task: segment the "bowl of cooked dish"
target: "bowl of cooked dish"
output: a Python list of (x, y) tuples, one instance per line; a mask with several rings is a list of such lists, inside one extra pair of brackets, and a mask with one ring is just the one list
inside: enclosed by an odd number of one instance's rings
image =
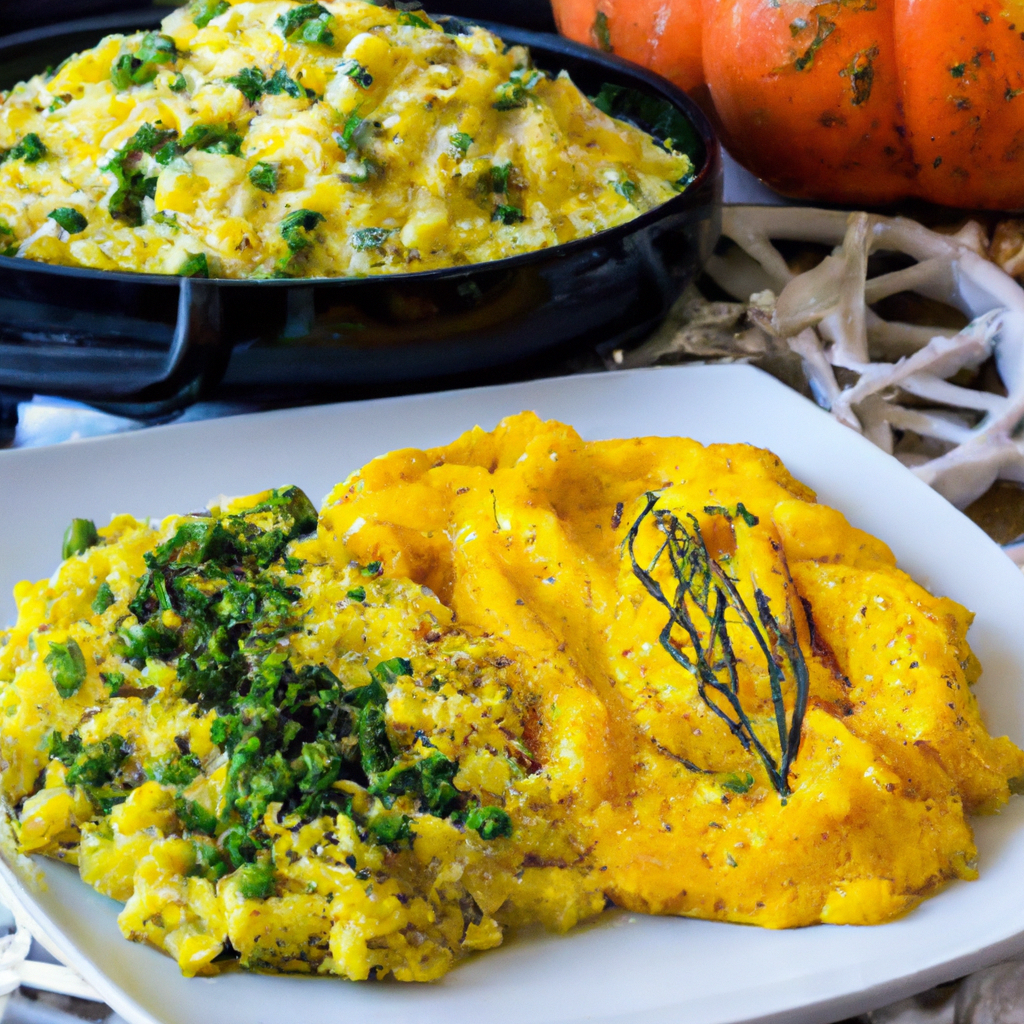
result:
[(106, 402), (182, 404), (218, 380), (227, 388), (290, 398), (355, 387), (393, 387), (475, 371), (580, 345), (623, 344), (651, 329), (698, 269), (717, 237), (721, 171), (717, 142), (709, 123), (684, 95), (650, 72), (550, 36), (344, 0), (325, 4), (194, 2), (157, 21), (152, 13), (116, 15), (8, 37), (0, 46), (9, 90), (0, 101), (0, 386), (42, 389)]

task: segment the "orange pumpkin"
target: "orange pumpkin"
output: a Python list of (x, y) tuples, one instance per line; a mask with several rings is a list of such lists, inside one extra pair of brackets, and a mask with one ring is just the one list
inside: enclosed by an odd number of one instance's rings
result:
[(784, 195), (838, 203), (878, 205), (913, 197), (958, 207), (1017, 209), (1024, 207), (1024, 0), (666, 0), (552, 0), (559, 29), (567, 36), (616, 53), (659, 72), (700, 98), (709, 96), (727, 148), (742, 163)]

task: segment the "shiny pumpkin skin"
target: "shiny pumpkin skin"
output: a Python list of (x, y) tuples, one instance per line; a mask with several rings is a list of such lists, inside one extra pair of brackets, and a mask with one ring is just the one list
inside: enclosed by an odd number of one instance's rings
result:
[[(552, 0), (559, 26), (565, 35), (598, 46), (595, 25), (603, 25), (603, 42), (621, 56), (649, 66), (692, 92), (705, 83), (727, 148), (737, 159), (782, 194), (837, 203), (879, 205), (913, 197), (956, 207), (1015, 210), (1024, 206), (1024, 7), (1020, 0), (836, 0), (824, 4), (798, 0), (675, 0), (638, 4), (614, 0)], [(662, 49), (690, 55), (673, 66), (656, 56)], [(687, 43), (664, 39), (670, 32), (691, 35)], [(700, 36), (700, 59), (694, 40)]]

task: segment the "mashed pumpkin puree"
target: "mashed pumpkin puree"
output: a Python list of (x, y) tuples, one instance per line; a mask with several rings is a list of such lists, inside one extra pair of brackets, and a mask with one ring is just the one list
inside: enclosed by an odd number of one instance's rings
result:
[(50, 580), (17, 586), (18, 622), (0, 637), (0, 781), (19, 849), (76, 863), (85, 881), (125, 905), (118, 920), (126, 937), (165, 949), (187, 974), (210, 973), (235, 960), (250, 968), (430, 981), (466, 954), (499, 945), (508, 928), (535, 921), (562, 932), (614, 902), (634, 910), (779, 926), (890, 921), (954, 879), (975, 877), (970, 814), (997, 811), (1024, 775), (1024, 752), (987, 734), (970, 687), (981, 671), (965, 640), (971, 614), (949, 599), (933, 597), (898, 569), (889, 549), (823, 505), (766, 450), (653, 438), (586, 443), (569, 427), (524, 413), (438, 449), (397, 451), (372, 462), (334, 489), (319, 516), (297, 488), (272, 491), (152, 526), (122, 515), (102, 530), (75, 520), (65, 540), (65, 560)]
[(680, 192), (695, 170), (688, 158), (596, 108), (564, 74), (554, 77), (534, 68), (526, 48), (510, 47), (482, 28), (437, 23), (421, 11), (401, 11), (358, 0), (302, 4), (278, 0), (196, 0), (166, 17), (159, 32), (116, 35), (0, 96), (0, 254), (87, 268), (236, 278), (334, 276), (413, 271), (491, 260), (572, 240), (628, 221)]

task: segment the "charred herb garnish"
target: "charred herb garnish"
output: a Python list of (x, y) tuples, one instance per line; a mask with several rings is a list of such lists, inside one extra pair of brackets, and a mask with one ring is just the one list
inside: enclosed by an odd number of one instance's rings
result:
[[(655, 509), (660, 496), (648, 491), (643, 509), (624, 540), (634, 573), (649, 594), (669, 612), (669, 620), (659, 636), (660, 644), (675, 662), (696, 678), (699, 697), (711, 711), (724, 721), (745, 751), (753, 751), (763, 766), (775, 791), (785, 800), (790, 794), (789, 773), (799, 748), (809, 686), (807, 668), (788, 606), (782, 621), (772, 613), (767, 595), (755, 586), (756, 617), (748, 608), (733, 580), (708, 552), (697, 518), (688, 514), (689, 526), (671, 511)], [(744, 629), (760, 651), (769, 682), (774, 713), (775, 735), (767, 744), (758, 736), (751, 717), (740, 701), (738, 663), (729, 632)], [(665, 537), (650, 563), (643, 567), (636, 558), (635, 543), (641, 527), (652, 514), (655, 526)], [(758, 520), (740, 504), (735, 512), (709, 505), (705, 513), (726, 516), (734, 526), (741, 520), (749, 529)], [(676, 586), (671, 599), (653, 574), (665, 558)], [(730, 776), (723, 785), (738, 793), (742, 776)], [(790, 690), (792, 710), (787, 714), (784, 689)], [(679, 642), (672, 635), (678, 628), (684, 635)]]

